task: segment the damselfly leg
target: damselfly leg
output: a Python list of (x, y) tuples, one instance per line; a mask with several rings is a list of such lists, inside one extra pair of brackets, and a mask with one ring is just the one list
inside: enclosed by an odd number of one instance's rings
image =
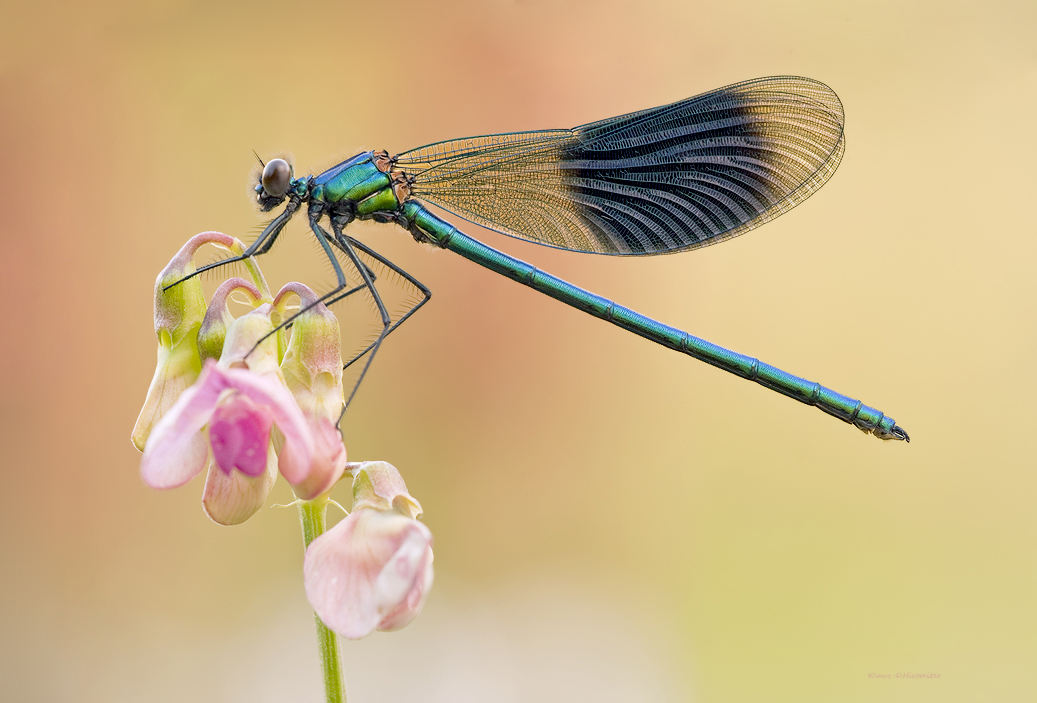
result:
[(269, 250), (288, 222), (298, 209), (300, 203), (294, 199), (289, 201), (284, 211), (272, 220), (257, 238), (242, 254), (234, 256), (202, 266), (186, 276), (164, 288), (165, 291), (204, 272), (230, 264), (248, 259), (249, 257), (265, 254)]
[[(339, 422), (344, 415), (371, 365), (379, 347), (392, 326), (390, 317), (383, 301), (368, 272), (367, 268), (359, 258), (350, 241), (343, 233), (340, 225), (335, 218), (331, 218), (332, 227), (334, 234), (334, 238), (359, 272), (365, 284), (371, 293), (380, 314), (382, 325), (382, 329), (378, 337), (371, 346), (370, 354), (355, 383), (352, 391), (345, 400)], [(328, 236), (315, 220), (311, 222), (315, 229), (315, 234), (319, 230), (324, 237)], [(329, 258), (335, 259), (330, 249), (326, 249)], [(335, 265), (337, 269), (337, 259)]]
[[(407, 272), (395, 264), (355, 238), (344, 236), (355, 249), (360, 250), (403, 278), (420, 292), (423, 298), (410, 307), (399, 319), (392, 323), (385, 336), (391, 333), (429, 301), (432, 295), (431, 290)], [(373, 349), (377, 342), (373, 342), (343, 365), (343, 370), (349, 367)], [(358, 286), (326, 303), (330, 306), (364, 286)], [(345, 253), (344, 247), (335, 240), (331, 241)], [(336, 230), (341, 234), (341, 229)]]

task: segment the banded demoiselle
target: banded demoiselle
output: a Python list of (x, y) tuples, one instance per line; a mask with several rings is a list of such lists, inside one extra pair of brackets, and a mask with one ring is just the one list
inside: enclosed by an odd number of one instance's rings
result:
[[(342, 230), (355, 219), (394, 223), (406, 228), (417, 241), (453, 251), (474, 262), (615, 325), (815, 407), (882, 439), (909, 440), (907, 433), (883, 413), (859, 401), (651, 319), (551, 275), (473, 239), (426, 209), (423, 200), (498, 233), (565, 250), (620, 256), (670, 254), (714, 244), (744, 233), (795, 207), (823, 185), (837, 169), (845, 148), (843, 107), (837, 95), (825, 84), (803, 77), (781, 76), (750, 80), (667, 105), (567, 129), (497, 134), (438, 142), (391, 157), (384, 151), (363, 152), (316, 176), (295, 177), (291, 165), (281, 158), (267, 162), (256, 190), (259, 207), (266, 212), (288, 200), (286, 205), (242, 255), (201, 267), (194, 275), (210, 268), (267, 252), (291, 217), (306, 203), (310, 228), (334, 268), (338, 285), (320, 299), (330, 304), (362, 288), (371, 292), (383, 324), (378, 338), (349, 363), (371, 352), (342, 411), (349, 405), (382, 340), (428, 301), (432, 293), (412, 276)], [(358, 250), (397, 273), (421, 291), (422, 299), (395, 322), (391, 320), (368, 267), (359, 259)], [(344, 253), (362, 277), (362, 284), (350, 289), (333, 247)], [(326, 215), (331, 234), (319, 223)]]

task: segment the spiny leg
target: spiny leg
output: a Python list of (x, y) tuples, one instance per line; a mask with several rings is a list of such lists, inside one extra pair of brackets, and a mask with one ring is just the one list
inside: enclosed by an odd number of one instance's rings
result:
[[(380, 295), (375, 287), (366, 267), (355, 252), (350, 240), (342, 233), (341, 224), (331, 217), (335, 241), (340, 249), (345, 252), (361, 275), (377, 306), (382, 320), (383, 328), (377, 339), (371, 346), (371, 352), (366, 363), (361, 371), (352, 391), (346, 400), (339, 418), (340, 422), (364, 378), (382, 341), (392, 326), (390, 317)], [(329, 257), (334, 258), (330, 253)]]
[[(411, 275), (355, 238), (343, 235), (341, 228), (333, 219), (333, 231), (337, 237), (330, 242), (345, 252), (343, 245), (338, 241), (338, 237), (344, 237), (354, 247), (362, 251), (404, 278), (422, 293), (423, 298), (412, 307), (386, 331), (385, 336), (390, 334), (409, 318), (431, 298), (432, 293), (427, 287)], [(344, 365), (343, 369), (347, 368), (373, 349), (380, 340), (379, 339), (357, 354), (348, 362)], [(357, 289), (352, 289), (333, 301), (329, 305), (345, 297)]]
[[(326, 306), (330, 307), (335, 304), (347, 298), (351, 295), (367, 288), (366, 284), (362, 283), (340, 294), (333, 299), (326, 302)], [(373, 269), (365, 264), (363, 264), (372, 282), (377, 281), (377, 276)], [(346, 253), (336, 239), (329, 237), (329, 242), (335, 247), (344, 253)], [(350, 239), (351, 243), (355, 246), (359, 245), (358, 241), (354, 239)]]
[[(278, 229), (278, 231), (268, 238), (256, 250), (253, 255), (257, 256), (265, 254), (270, 251), (284, 225), (283, 224)], [(256, 241), (249, 246), (249, 249), (256, 247), (263, 238), (264, 233), (265, 235), (266, 229), (270, 229), (269, 224), (268, 226)], [(270, 225), (274, 225), (273, 221)], [(288, 206), (291, 207), (291, 202)], [(285, 224), (288, 222), (285, 219)]]
[(164, 288), (167, 290), (206, 271), (232, 263), (244, 260), (254, 255), (259, 255), (267, 253), (289, 220), (295, 213), (299, 206), (299, 201), (291, 199), (283, 212), (271, 221), (255, 241), (241, 254), (202, 266), (193, 272)]
[[(362, 283), (339, 294), (331, 300), (324, 301), (326, 306), (330, 308), (333, 305), (345, 299), (351, 295), (362, 290), (367, 290), (366, 284)], [(377, 280), (377, 277), (373, 270), (365, 265), (365, 267), (373, 281)], [(283, 326), (285, 330), (291, 329), (293, 323), (290, 320), (285, 322)], [(337, 247), (339, 247), (338, 243), (333, 239), (329, 238), (330, 242)]]
[[(322, 302), (329, 306), (345, 298), (354, 293), (367, 288), (367, 284), (361, 284), (342, 293), (339, 292), (347, 285), (344, 274), (336, 258), (328, 245), (329, 242), (337, 247), (342, 248), (317, 222), (321, 213), (315, 209), (310, 216), (310, 226), (334, 269), (338, 283), (335, 288), (299, 310), (257, 341), (250, 353), (269, 337), (281, 329), (290, 329), (296, 318)], [(373, 283), (376, 277), (373, 271), (362, 262), (359, 262)], [(268, 251), (273, 242), (272, 238), (256, 255), (264, 253)]]
[[(383, 328), (378, 340), (369, 348), (373, 350), (344, 405), (339, 417), (339, 423), (357, 391), (373, 360), (375, 352), (391, 326), (391, 319), (379, 294), (373, 284), (373, 272), (360, 260), (341, 231), (336, 225), (336, 237), (332, 238), (317, 222), (322, 212), (312, 208), (309, 216), (310, 227), (331, 263), (339, 283), (335, 288), (299, 310), (257, 341), (250, 353), (264, 341), (279, 330), (291, 325), (296, 318), (318, 304), (334, 298), (348, 285), (341, 267), (328, 242), (335, 242), (336, 246), (346, 253), (364, 281), (364, 287), (370, 290), (382, 317)], [(354, 289), (344, 295), (350, 294)]]
[(335, 288), (319, 297), (315, 301), (305, 306), (287, 318), (258, 340), (249, 352), (249, 355), (266, 340), (280, 330), (291, 326), (294, 320), (317, 305), (335, 296), (347, 286), (347, 281), (344, 273), (329, 243), (330, 236), (318, 225), (317, 220), (320, 216), (320, 211), (311, 209), (309, 216), (309, 224), (314, 234), (332, 265), (337, 279), (337, 284)]
[[(367, 286), (362, 283), (342, 293), (335, 298), (326, 302), (326, 306), (330, 307), (335, 304), (347, 298), (351, 295), (362, 290), (366, 290)], [(372, 278), (374, 280), (373, 275)]]

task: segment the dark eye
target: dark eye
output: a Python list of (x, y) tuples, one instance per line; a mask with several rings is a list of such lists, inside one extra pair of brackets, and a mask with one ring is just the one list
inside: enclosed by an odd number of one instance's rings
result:
[(283, 159), (278, 158), (270, 161), (264, 167), (261, 180), (262, 185), (267, 194), (276, 198), (280, 198), (284, 196), (288, 190), (291, 173), (291, 166)]

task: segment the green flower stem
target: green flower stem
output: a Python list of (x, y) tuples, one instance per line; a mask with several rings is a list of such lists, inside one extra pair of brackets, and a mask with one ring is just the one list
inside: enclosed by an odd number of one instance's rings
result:
[[(244, 265), (261, 295), (260, 302), (272, 302), (273, 297), (268, 284), (254, 256), (244, 259)], [(275, 325), (278, 325), (276, 332), (276, 336), (278, 351), (277, 359), (279, 364), (283, 360), (287, 347), (287, 337), (286, 330), (280, 326), (280, 318), (275, 318)]]
[[(337, 637), (335, 633), (328, 629), (315, 613), (319, 648), (324, 678), (326, 699), (327, 703), (346, 703), (344, 680)], [(328, 500), (326, 495), (311, 501), (298, 501), (299, 509), (305, 547), (317, 537), (326, 531), (326, 511)]]
[(267, 283), (254, 257), (249, 257), (244, 260), (244, 264), (254, 283), (259, 290), (262, 296), (268, 298), (272, 298), (271, 292)]

